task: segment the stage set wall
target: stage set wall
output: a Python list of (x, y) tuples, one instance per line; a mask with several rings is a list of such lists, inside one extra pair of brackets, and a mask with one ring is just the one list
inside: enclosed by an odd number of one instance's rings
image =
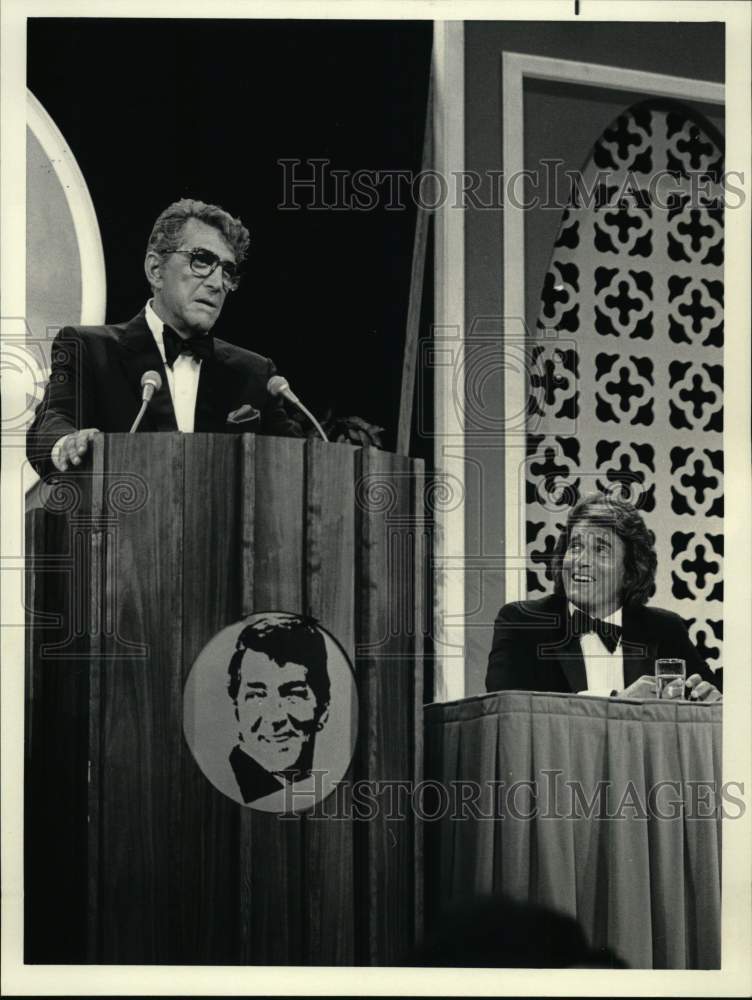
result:
[[(465, 128), (465, 171), (485, 172), (504, 170), (502, 151), (503, 103), (502, 52), (516, 52), (715, 82), (724, 80), (724, 25), (716, 23), (468, 22), (464, 26), (465, 91), (463, 108)], [(482, 410), (475, 418), (471, 406), (465, 410), (465, 549), (468, 560), (475, 558), (482, 569), (465, 574), (465, 694), (472, 695), (485, 691), (485, 674), (496, 612), (505, 603), (504, 532), (505, 517), (504, 440), (478, 434), (490, 422), (504, 420), (503, 374), (495, 369), (483, 383)], [(505, 312), (503, 281), (503, 209), (465, 209), (465, 336), (471, 336), (474, 323), (481, 322), (481, 330), (500, 329)], [(569, 115), (559, 113), (554, 127), (558, 138), (555, 156), (564, 161), (561, 170), (580, 170), (599, 135), (631, 101), (620, 91), (598, 91), (572, 86), (587, 103), (587, 115), (573, 107)], [(561, 211), (538, 210), (525, 213), (526, 320), (534, 324), (541, 290), (562, 215)], [(528, 169), (544, 152), (528, 146), (528, 123), (534, 119), (530, 97), (538, 109), (545, 110), (547, 101), (563, 85), (525, 84), (525, 165)], [(690, 105), (701, 111), (722, 131), (723, 121), (711, 106)]]

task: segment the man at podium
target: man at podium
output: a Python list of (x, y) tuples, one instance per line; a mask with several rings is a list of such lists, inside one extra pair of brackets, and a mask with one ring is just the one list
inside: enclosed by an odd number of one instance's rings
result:
[(148, 431), (256, 432), (284, 436), (301, 436), (297, 425), (288, 418), (281, 399), (268, 391), (267, 385), (276, 368), (269, 359), (211, 336), (227, 295), (239, 286), (241, 266), (249, 245), (249, 232), (241, 222), (219, 207), (188, 198), (169, 205), (157, 218), (148, 241), (144, 265), (153, 296), (130, 322), (100, 326), (62, 328), (52, 346), (52, 374), (27, 436), (27, 454), (40, 476), (80, 465), (96, 432), (129, 432), (144, 402), (148, 403), (137, 429)]
[[(620, 498), (595, 493), (574, 505), (556, 547), (554, 567), (555, 593), (540, 599), (504, 605), (497, 616), (486, 678), (487, 690), (524, 690), (615, 695), (638, 698), (655, 696), (654, 665), (656, 658), (682, 658), (686, 665), (686, 695), (693, 700), (712, 701), (720, 699), (719, 683), (693, 645), (684, 622), (677, 614), (645, 604), (655, 590), (656, 556), (653, 536), (638, 511)], [(684, 683), (676, 679), (661, 696), (681, 697)]]

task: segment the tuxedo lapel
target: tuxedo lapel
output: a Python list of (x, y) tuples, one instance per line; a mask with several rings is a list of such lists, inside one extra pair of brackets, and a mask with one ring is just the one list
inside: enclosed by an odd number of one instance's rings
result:
[(655, 661), (658, 650), (658, 642), (656, 637), (650, 634), (645, 623), (641, 608), (625, 607), (622, 613), (622, 623), (623, 627), (622, 640), (624, 680), (626, 688), (644, 674), (653, 677)]
[(587, 689), (587, 676), (581, 646), (578, 638), (573, 635), (567, 601), (557, 596), (555, 603), (555, 613), (558, 618), (558, 639), (552, 643), (546, 643), (539, 652), (544, 661), (552, 662), (557, 661), (565, 677), (571, 691), (576, 692)]
[(202, 360), (197, 393), (194, 426), (194, 430), (198, 432), (217, 432), (224, 429), (225, 415), (226, 411), (230, 409), (230, 398), (227, 391), (228, 386), (223, 386), (221, 359), (221, 348), (215, 343), (215, 355), (210, 359)]
[(581, 647), (579, 639), (571, 634), (570, 628), (570, 634), (564, 637), (559, 659), (562, 670), (572, 691), (577, 692), (587, 689), (587, 675)]
[(120, 360), (126, 380), (133, 395), (134, 419), (140, 407), (142, 391), (141, 378), (146, 371), (153, 370), (162, 376), (162, 386), (154, 395), (139, 427), (140, 431), (158, 431), (177, 430), (177, 424), (164, 364), (153, 336), (146, 322), (143, 310), (126, 326), (120, 341), (122, 352)]
[[(197, 394), (194, 430), (208, 432), (252, 432), (257, 430), (260, 413), (254, 406), (254, 400), (247, 384), (247, 370), (234, 365), (231, 347), (215, 338), (213, 358), (202, 362)], [(245, 405), (248, 414), (241, 414), (241, 422), (228, 422), (228, 417)]]

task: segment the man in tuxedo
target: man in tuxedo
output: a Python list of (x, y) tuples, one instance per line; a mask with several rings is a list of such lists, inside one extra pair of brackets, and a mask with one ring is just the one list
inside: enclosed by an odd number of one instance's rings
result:
[(228, 757), (244, 802), (249, 803), (310, 777), (316, 736), (328, 720), (330, 689), (325, 641), (314, 620), (289, 613), (272, 613), (257, 617), (240, 632), (228, 670), (228, 693), (233, 702), (238, 728), (238, 741)]
[(80, 465), (96, 432), (129, 432), (142, 402), (141, 376), (152, 369), (162, 376), (162, 386), (155, 394), (138, 429), (146, 431), (256, 432), (286, 436), (301, 436), (297, 425), (288, 418), (280, 399), (267, 392), (267, 382), (275, 370), (271, 360), (213, 337), (210, 331), (218, 319), (228, 293), (239, 287), (239, 268), (248, 251), (249, 233), (242, 223), (217, 206), (186, 198), (169, 206), (158, 218), (149, 237), (144, 268), (153, 296), (130, 322), (99, 327), (63, 327), (53, 344), (51, 377), (27, 437), (27, 455), (41, 476)]
[[(646, 697), (655, 694), (654, 665), (656, 658), (678, 658), (686, 660), (687, 692), (692, 700), (712, 701), (720, 699), (720, 682), (694, 648), (682, 618), (672, 612), (645, 605), (655, 589), (656, 556), (653, 536), (637, 511), (621, 499), (595, 494), (575, 504), (556, 546), (554, 563), (555, 593), (542, 599), (507, 604), (497, 615), (486, 680), (488, 690), (524, 690)], [(668, 697), (681, 696), (682, 683), (673, 681), (667, 690)]]

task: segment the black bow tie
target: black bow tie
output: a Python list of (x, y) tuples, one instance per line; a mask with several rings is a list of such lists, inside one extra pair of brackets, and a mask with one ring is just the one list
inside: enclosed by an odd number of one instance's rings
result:
[(622, 633), (621, 626), (592, 617), (579, 609), (574, 609), (572, 616), (573, 635), (578, 636), (593, 632), (597, 634), (610, 653), (615, 651), (619, 643)]
[(209, 360), (213, 357), (214, 347), (213, 337), (209, 334), (202, 335), (186, 339), (182, 338), (170, 327), (165, 324), (163, 328), (163, 338), (166, 363), (171, 369), (176, 358), (182, 353), (190, 354), (197, 360)]

